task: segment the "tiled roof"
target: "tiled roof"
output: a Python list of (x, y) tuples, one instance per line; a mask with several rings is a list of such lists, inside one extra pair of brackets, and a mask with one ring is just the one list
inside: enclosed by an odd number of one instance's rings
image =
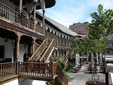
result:
[[(63, 32), (69, 35), (74, 36), (78, 36), (78, 34), (77, 33), (70, 30), (70, 29), (63, 25), (59, 23), (54, 20), (49, 18), (50, 17), (45, 16), (45, 19), (56, 27)], [(37, 14), (40, 14), (38, 15), (42, 16), (42, 13), (41, 15), (38, 11)]]

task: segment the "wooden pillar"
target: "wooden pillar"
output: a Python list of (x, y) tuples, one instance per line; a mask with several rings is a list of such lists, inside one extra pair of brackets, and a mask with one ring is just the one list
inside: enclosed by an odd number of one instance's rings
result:
[(20, 50), (20, 36), (18, 36), (16, 42), (16, 61), (18, 62)]
[(45, 10), (42, 10), (43, 14), (43, 34), (45, 37)]
[(32, 44), (32, 51), (34, 54), (35, 50), (35, 39), (33, 39)]
[(34, 3), (34, 17), (33, 15), (34, 21), (34, 32), (36, 29), (36, 3)]
[(20, 0), (19, 7), (19, 12), (22, 13), (22, 1), (24, 0)]

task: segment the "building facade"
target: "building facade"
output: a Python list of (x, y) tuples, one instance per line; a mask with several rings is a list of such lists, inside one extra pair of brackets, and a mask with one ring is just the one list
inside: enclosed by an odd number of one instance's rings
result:
[[(78, 39), (79, 41), (83, 39), (82, 38), (87, 36), (88, 34), (87, 26), (90, 24), (87, 22), (83, 22), (85, 23), (75, 23), (69, 26), (69, 29), (72, 30), (72, 31), (77, 33), (78, 35), (79, 33)], [(76, 53), (76, 57), (75, 59), (76, 61), (75, 60), (76, 65), (77, 66), (84, 62), (84, 61), (88, 61), (88, 57), (87, 53), (82, 51), (83, 52), (81, 52), (77, 54)]]
[(83, 22), (85, 23), (74, 23), (74, 24), (69, 26), (69, 30), (70, 29), (78, 34), (82, 36), (83, 35), (84, 36), (88, 34), (87, 26), (90, 24), (87, 22)]
[[(37, 84), (32, 82), (39, 82), (36, 80), (41, 80), (45, 82), (45, 84), (39, 84), (42, 85), (50, 85), (48, 84), (57, 85), (68, 85), (68, 82), (64, 75), (61, 71), (57, 63), (56, 63), (49, 61), (53, 58), (60, 58), (62, 61), (67, 62), (69, 55), (71, 52), (71, 42), (72, 38), (78, 35), (59, 23), (45, 16), (45, 8), (49, 8), (55, 5), (55, 0), (27, 0), (1, 0), (0, 3), (0, 54), (0, 85), (10, 85), (14, 83), (14, 85), (35, 85)], [(35, 11), (39, 9), (43, 9), (42, 10), (43, 15)]]

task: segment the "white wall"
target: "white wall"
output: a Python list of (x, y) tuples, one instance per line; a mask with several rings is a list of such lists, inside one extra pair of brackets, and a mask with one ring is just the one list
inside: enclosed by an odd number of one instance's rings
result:
[[(39, 80), (30, 80), (30, 79), (22, 80), (20, 81), (18, 79), (14, 79), (15, 80), (9, 81), (9, 82), (3, 84), (2, 85), (46, 85), (46, 81), (39, 81)], [(0, 85), (1, 85), (1, 84)]]
[(23, 62), (23, 58), (25, 51), (26, 53), (26, 48), (24, 44), (20, 44), (20, 49), (19, 58), (19, 62)]
[(12, 40), (9, 40), (8, 38), (7, 42), (3, 41), (6, 39), (4, 38), (0, 38), (0, 45), (3, 45), (5, 49), (5, 53), (4, 54), (5, 58), (13, 58), (13, 45)]
[(28, 80), (21, 81), (20, 80), (19, 85), (46, 85), (46, 81), (44, 81), (32, 80), (26, 79)]
[(13, 80), (4, 84), (1, 85), (20, 85), (18, 83), (18, 79), (14, 79), (16, 80)]
[[(12, 58), (12, 62), (13, 60), (13, 56), (14, 44), (13, 45), (12, 40), (8, 39), (6, 43), (5, 40), (4, 42), (5, 38), (1, 38), (0, 36), (0, 45), (4, 46), (5, 50), (4, 48), (5, 52), (4, 50), (5, 54), (4, 52), (4, 58)], [(19, 59), (20, 62), (23, 62), (23, 56), (27, 49), (26, 48), (24, 44), (20, 44), (20, 48)]]

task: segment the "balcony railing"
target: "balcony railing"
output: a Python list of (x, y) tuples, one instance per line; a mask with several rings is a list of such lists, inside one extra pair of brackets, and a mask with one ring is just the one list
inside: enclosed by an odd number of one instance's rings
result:
[(12, 63), (0, 63), (0, 82), (2, 82), (2, 81), (12, 77), (13, 76), (18, 76), (16, 75), (28, 78), (38, 79), (45, 80), (51, 80), (58, 76), (65, 85), (68, 85), (68, 82), (64, 75), (60, 69), (60, 68), (57, 63), (48, 63), (32, 62), (21, 62), (15, 63), (16, 62)]
[[(2, 17), (6, 19), (16, 23), (19, 24), (20, 24), (25, 27), (29, 29), (34, 30), (34, 21), (25, 17), (25, 14), (24, 16), (21, 12), (21, 14), (15, 10), (11, 8), (0, 2), (0, 17)], [(37, 23), (36, 27), (36, 31), (37, 31), (42, 34), (43, 34), (43, 30), (42, 27), (40, 27)]]
[(2, 63), (4, 64), (0, 64), (0, 81), (11, 77), (17, 75), (17, 68), (16, 70), (17, 66), (16, 64), (18, 63)]
[(18, 70), (19, 68), (18, 73), (21, 77), (22, 76), (31, 77), (44, 79), (45, 78), (53, 78), (54, 75), (52, 75), (52, 63), (43, 63), (29, 62), (20, 62), (19, 65)]

